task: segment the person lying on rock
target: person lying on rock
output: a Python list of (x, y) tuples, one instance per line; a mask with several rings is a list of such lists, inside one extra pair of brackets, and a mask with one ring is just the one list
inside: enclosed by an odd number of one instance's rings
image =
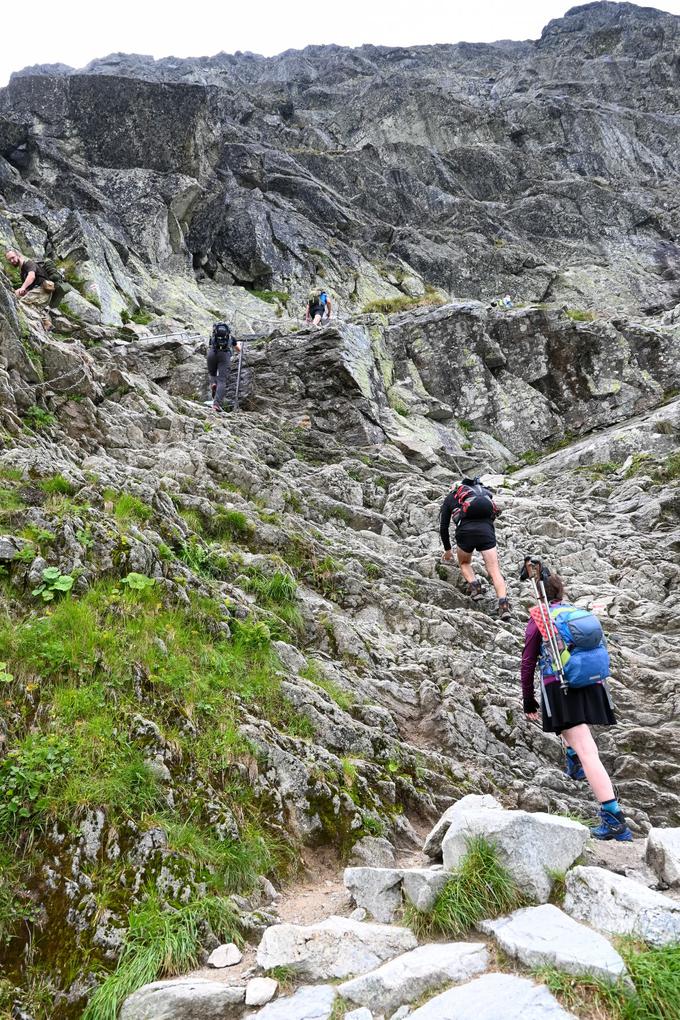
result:
[(331, 320), (332, 310), (331, 302), (325, 290), (321, 289), (313, 289), (309, 295), (308, 302), (305, 313), (305, 320), (316, 326), (320, 325), (325, 314), (327, 320)]
[[(576, 780), (586, 779), (600, 805), (600, 824), (590, 830), (595, 838), (603, 840), (631, 841), (632, 835), (615, 795), (611, 779), (601, 761), (589, 725), (610, 726), (617, 725), (604, 677), (581, 686), (562, 685), (552, 660), (541, 610), (536, 606), (530, 611), (521, 663), (521, 681), (524, 713), (529, 721), (538, 720), (538, 704), (535, 696), (534, 679), (537, 663), (540, 671), (542, 694), (541, 710), (543, 731), (560, 735), (567, 748), (567, 766), (564, 773)], [(543, 583), (552, 621), (556, 620), (555, 610), (571, 606), (566, 599), (563, 580), (558, 574), (548, 574)], [(598, 649), (600, 657), (604, 648), (606, 668), (592, 669), (593, 678), (603, 672), (608, 673), (609, 661), (602, 641)], [(572, 657), (573, 647), (567, 649)], [(559, 640), (558, 627), (554, 624)]]
[(500, 512), (489, 489), (482, 485), (479, 478), (463, 478), (460, 483), (452, 483), (451, 490), (444, 500), (440, 513), (440, 536), (444, 546), (443, 561), (448, 562), (453, 560), (450, 537), (450, 523), (454, 521), (457, 560), (464, 578), (468, 583), (468, 591), (474, 602), (482, 598), (482, 586), (471, 564), (474, 550), (481, 552), (484, 563), (493, 584), (498, 600), (498, 614), (502, 620), (510, 619), (511, 614), (506, 584), (501, 572), (498, 557), (494, 521)]
[(226, 390), (232, 352), (233, 351), (240, 355), (241, 345), (234, 337), (228, 324), (221, 322), (214, 324), (208, 347), (207, 358), (207, 366), (211, 390), (211, 399), (206, 402), (206, 406), (210, 406), (214, 411), (219, 412), (223, 411), (223, 403)]
[(17, 298), (21, 299), (23, 304), (38, 309), (43, 309), (42, 316), (43, 327), (48, 330), (52, 328), (52, 322), (46, 310), (50, 303), (55, 286), (49, 279), (44, 269), (39, 262), (27, 258), (15, 250), (10, 249), (5, 252), (5, 258), (9, 263), (20, 271), (21, 285), (14, 291)]

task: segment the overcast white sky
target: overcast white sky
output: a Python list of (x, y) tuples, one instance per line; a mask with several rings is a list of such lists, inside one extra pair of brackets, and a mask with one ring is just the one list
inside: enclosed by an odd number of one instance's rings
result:
[[(11, 73), (33, 63), (63, 63), (80, 68), (93, 59), (117, 51), (151, 54), (155, 57), (211, 55), (221, 51), (249, 50), (267, 55), (315, 43), (407, 45), (446, 42), (537, 38), (546, 23), (577, 4), (560, 0), (338, 0), (334, 3), (305, 0), (165, 0), (45, 0), (0, 0), (0, 86), (7, 82)], [(663, 0), (653, 6), (680, 15), (680, 0)]]

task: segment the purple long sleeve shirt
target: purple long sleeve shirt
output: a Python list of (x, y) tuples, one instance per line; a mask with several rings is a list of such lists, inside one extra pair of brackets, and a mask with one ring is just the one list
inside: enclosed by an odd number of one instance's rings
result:
[[(520, 671), (524, 712), (537, 712), (538, 706), (535, 695), (534, 680), (536, 668), (540, 657), (542, 646), (542, 638), (538, 626), (531, 617), (525, 630), (525, 642), (522, 654), (521, 667)], [(553, 676), (545, 676), (542, 681), (546, 683), (556, 682), (557, 678)]]

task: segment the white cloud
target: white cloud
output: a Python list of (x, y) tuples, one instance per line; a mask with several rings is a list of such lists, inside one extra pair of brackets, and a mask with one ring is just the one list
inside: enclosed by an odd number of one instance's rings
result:
[[(306, 0), (261, 0), (249, 4), (243, 0), (200, 0), (195, 3), (149, 0), (107, 0), (103, 3), (81, 0), (4, 0), (0, 36), (0, 84), (5, 84), (12, 72), (34, 63), (63, 63), (80, 68), (94, 58), (118, 51), (150, 54), (156, 57), (211, 55), (220, 51), (248, 50), (267, 55), (308, 45), (331, 43), (353, 46), (369, 43), (388, 45), (410, 45), (446, 42), (537, 38), (549, 19), (562, 16), (575, 3), (562, 0), (338, 0), (337, 5)], [(661, 5), (664, 9), (680, 15), (680, 0), (668, 0)]]

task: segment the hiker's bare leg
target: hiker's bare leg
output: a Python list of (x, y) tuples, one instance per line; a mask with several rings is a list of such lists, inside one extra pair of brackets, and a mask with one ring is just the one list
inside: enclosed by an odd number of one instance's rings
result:
[(610, 777), (600, 760), (598, 750), (589, 728), (586, 724), (582, 724), (562, 731), (561, 736), (578, 755), (590, 786), (596, 799), (601, 803), (615, 799), (615, 795)]
[(506, 585), (500, 569), (498, 558), (497, 548), (493, 548), (482, 552), (484, 563), (493, 585), (497, 596), (500, 599), (506, 597), (507, 593)]
[(464, 551), (460, 547), (456, 547), (457, 558), (463, 577), (468, 583), (472, 583), (475, 579), (475, 575), (474, 570), (471, 565), (472, 559), (472, 554)]
[(313, 323), (315, 326), (319, 326), (321, 322), (322, 316), (318, 313), (314, 316)]

